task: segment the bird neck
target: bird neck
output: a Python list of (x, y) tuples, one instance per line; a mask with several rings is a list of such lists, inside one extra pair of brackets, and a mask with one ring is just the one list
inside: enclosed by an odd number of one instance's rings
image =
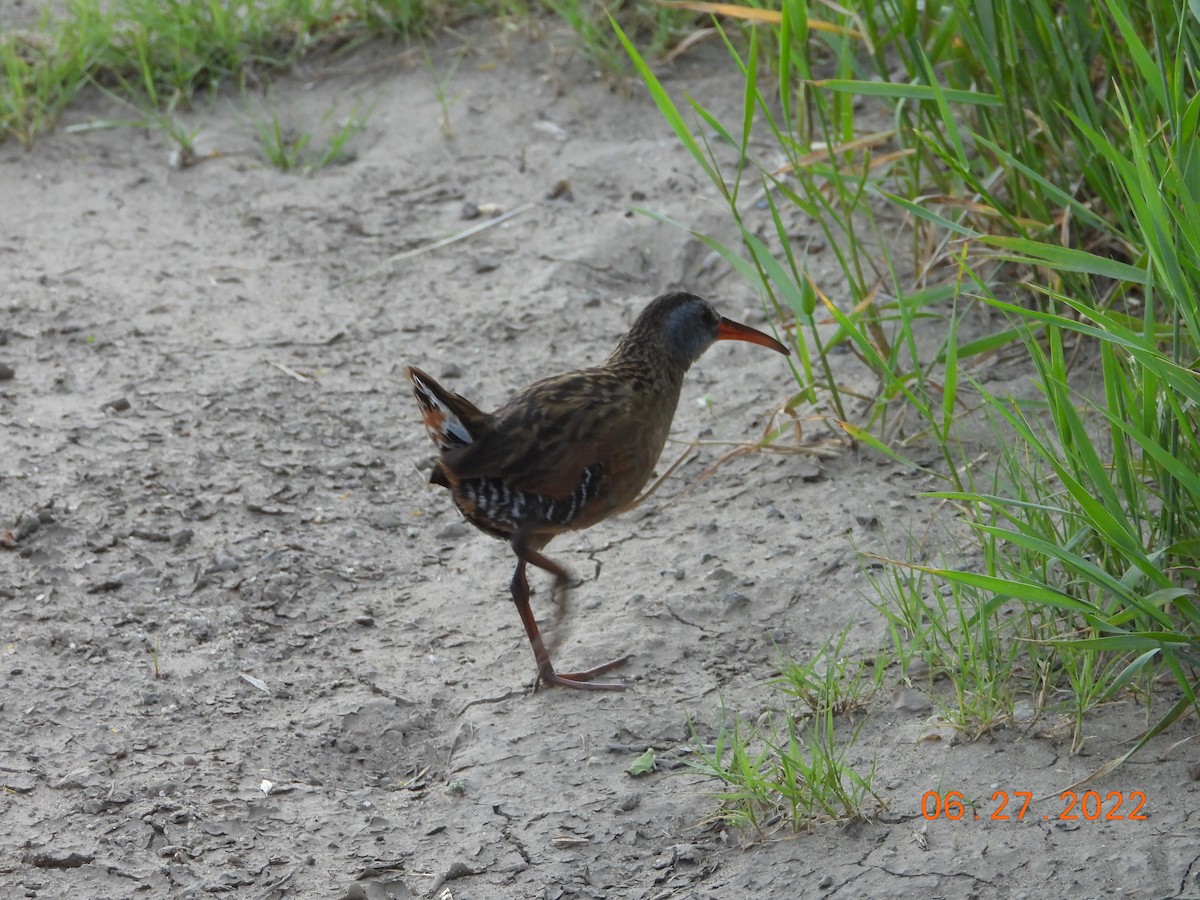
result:
[(645, 390), (657, 393), (663, 392), (678, 395), (686, 373), (693, 361), (673, 355), (661, 342), (645, 340), (643, 335), (631, 332), (623, 338), (605, 361), (604, 366)]

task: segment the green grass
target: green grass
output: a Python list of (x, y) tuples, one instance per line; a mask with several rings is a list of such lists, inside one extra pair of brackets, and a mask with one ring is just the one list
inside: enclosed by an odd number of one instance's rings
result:
[(6, 30), (0, 37), (0, 60), (4, 76), (0, 86), (0, 133), (29, 145), (54, 125), (60, 113), (82, 89), (95, 82), (155, 109), (190, 102), (196, 94), (211, 94), (223, 89), (243, 90), (266, 74), (282, 70), (309, 52), (338, 50), (372, 37), (393, 37), (406, 40), (431, 35), (437, 28), (475, 14), (507, 15), (525, 8), (514, 0), (459, 2), (428, 0), (268, 0), (234, 5), (207, 0), (175, 0), (167, 5), (153, 0), (119, 0), (113, 4), (94, 0), (70, 0), (62, 17), (44, 16), (37, 27), (28, 31)]
[[(955, 504), (972, 530), (948, 558), (980, 559), (980, 566), (930, 566), (897, 560), (879, 598), (898, 659), (922, 658), (950, 687), (938, 700), (946, 718), (975, 735), (1007, 724), (1020, 697), (1040, 712), (1053, 697), (1075, 721), (1074, 751), (1082, 747), (1082, 721), (1098, 704), (1132, 690), (1146, 704), (1151, 723), (1105, 773), (1198, 704), (1200, 645), (1200, 439), (1200, 13), (1194, 4), (1113, 0), (945, 0), (936, 4), (858, 0), (835, 7), (785, 0), (780, 12), (739, 41), (724, 22), (731, 75), (745, 85), (741, 119), (723, 123), (696, 97), (679, 106), (615, 22), (613, 26), (669, 126), (724, 198), (742, 245), (725, 247), (700, 234), (794, 324), (797, 388), (791, 406), (825, 409), (849, 435), (900, 460), (915, 442), (939, 447), (946, 488), (928, 499)], [(784, 223), (798, 210), (817, 221), (842, 270), (836, 292), (813, 283)], [(876, 379), (876, 393), (865, 412), (849, 402), (828, 364), (829, 351), (844, 344)], [(998, 352), (1025, 354), (1037, 396), (993, 393), (978, 375)], [(769, 240), (746, 219), (745, 193), (764, 189), (775, 233)], [(740, 163), (725, 169), (699, 134), (715, 134), (740, 149)], [(985, 422), (998, 437), (982, 461), (972, 449)], [(862, 99), (887, 114), (888, 127), (864, 126)], [(1174, 690), (1153, 690), (1160, 673), (1170, 675)]]
[(0, 87), (0, 134), (12, 136), (28, 146), (41, 134), (53, 126), (60, 114), (86, 84), (94, 71), (101, 66), (106, 55), (111, 19), (94, 4), (84, 4), (72, 9), (72, 27), (66, 27), (58, 20), (45, 16), (38, 29), (28, 32), (5, 31), (0, 37), (0, 58), (4, 79)]
[(794, 830), (811, 829), (828, 822), (866, 821), (883, 808), (883, 801), (875, 791), (875, 762), (865, 768), (853, 766), (852, 752), (868, 710), (883, 682), (884, 666), (880, 660), (849, 659), (845, 652), (848, 628), (805, 663), (781, 659), (779, 675), (766, 684), (781, 696), (781, 702), (751, 726), (722, 708), (714, 742), (706, 745), (694, 732), (697, 750), (688, 767), (721, 782), (725, 789), (713, 794), (720, 803), (717, 820), (749, 826), (761, 835), (781, 826)]
[(830, 641), (804, 665), (789, 659), (780, 660), (780, 674), (768, 683), (784, 694), (798, 700), (797, 715), (814, 716), (828, 712), (836, 716), (853, 716), (868, 709), (883, 683), (884, 667), (878, 660), (867, 662), (854, 659), (847, 655), (846, 647), (850, 625), (837, 638)]
[(356, 105), (349, 115), (342, 117), (339, 124), (331, 124), (337, 110), (333, 108), (327, 111), (317, 129), (311, 130), (285, 125), (281, 120), (278, 111), (272, 112), (270, 119), (260, 118), (254, 121), (259, 140), (260, 151), (265, 161), (281, 171), (307, 174), (330, 165), (342, 164), (352, 161), (353, 156), (347, 145), (365, 126), (370, 110), (365, 113)]
[[(198, 94), (210, 96), (221, 90), (241, 92), (314, 52), (344, 52), (369, 39), (420, 40), (474, 15), (521, 24), (548, 8), (578, 31), (584, 50), (608, 73), (622, 69), (623, 58), (600, 5), (577, 0), (292, 0), (258, 0), (238, 5), (212, 0), (114, 0), (69, 0), (61, 16), (44, 15), (33, 29), (0, 31), (0, 137), (13, 138), (28, 146), (53, 128), (61, 112), (81, 91), (94, 83), (115, 91), (141, 107), (164, 111), (170, 104), (185, 108)], [(609, 4), (633, 30), (646, 36), (659, 53), (682, 35), (694, 15), (670, 10), (647, 0)]]
[(427, 49), (425, 53), (425, 65), (434, 87), (434, 93), (442, 113), (440, 123), (440, 127), (443, 137), (450, 139), (455, 135), (451, 121), (451, 109), (460, 96), (449, 96), (447, 90), (468, 50), (465, 44), (444, 71), (439, 74)]
[(868, 708), (883, 679), (883, 665), (844, 657), (846, 632), (829, 643), (807, 664), (784, 661), (779, 676), (768, 684), (789, 699), (789, 708), (778, 708), (765, 715), (759, 723), (748, 724), (724, 710), (714, 744), (706, 744), (697, 738), (695, 758), (689, 761), (689, 767), (721, 782), (724, 787), (713, 796), (721, 802), (717, 820), (753, 827), (760, 836), (783, 825), (792, 830), (810, 830), (824, 823), (868, 820), (877, 814), (885, 805), (874, 789), (875, 762), (863, 769), (852, 764), (851, 757)]
[(597, 3), (586, 0), (542, 0), (542, 4), (571, 27), (584, 51), (606, 75), (621, 75), (627, 70), (628, 60), (618, 37), (610, 27), (608, 17), (615, 16), (624, 24), (625, 29), (643, 44), (644, 50), (652, 59), (661, 57), (690, 32), (695, 13), (673, 8), (658, 2), (620, 2)]
[(788, 716), (772, 730), (749, 727), (735, 720), (721, 726), (714, 745), (700, 745), (688, 767), (720, 781), (725, 787), (713, 795), (721, 804), (715, 818), (737, 826), (752, 826), (761, 837), (784, 824), (792, 830), (810, 830), (823, 824), (869, 820), (885, 806), (874, 790), (875, 765), (861, 773), (847, 759), (862, 723), (847, 724), (848, 735), (839, 736), (838, 720), (829, 709), (801, 723)]

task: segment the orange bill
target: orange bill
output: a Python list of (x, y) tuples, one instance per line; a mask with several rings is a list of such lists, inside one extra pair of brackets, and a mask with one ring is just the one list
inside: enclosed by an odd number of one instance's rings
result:
[(717, 340), (741, 340), (761, 345), (777, 351), (785, 355), (790, 355), (787, 347), (774, 338), (758, 330), (723, 317), (717, 327)]

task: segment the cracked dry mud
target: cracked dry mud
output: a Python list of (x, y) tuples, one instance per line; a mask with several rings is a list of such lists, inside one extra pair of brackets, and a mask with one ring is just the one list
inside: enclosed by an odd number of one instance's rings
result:
[[(273, 86), (283, 121), (316, 128), (330, 107), (375, 106), (350, 162), (299, 178), (257, 163), (251, 100), (227, 96), (186, 116), (209, 160), (175, 171), (161, 133), (61, 128), (31, 151), (0, 145), (0, 251), (6, 274), (0, 359), (15, 376), (0, 383), (2, 524), (10, 533), (0, 554), (0, 897), (618, 898), (1200, 896), (1194, 743), (1174, 746), (1193, 726), (1176, 727), (1097, 789), (1146, 792), (1147, 821), (1060, 821), (1058, 792), (1119, 752), (1144, 719), (1125, 705), (1088, 719), (1086, 754), (1072, 757), (1065, 735), (1004, 728), (975, 741), (920, 741), (928, 714), (878, 698), (851, 753), (888, 805), (875, 822), (802, 833), (737, 831), (715, 821), (717, 784), (680, 765), (727, 713), (753, 721), (781, 699), (766, 686), (781, 652), (805, 661), (848, 626), (850, 649), (869, 654), (887, 639), (856, 551), (902, 551), (907, 534), (924, 535), (937, 508), (915, 496), (935, 483), (860, 449), (825, 458), (760, 454), (739, 457), (699, 479), (728, 446), (706, 445), (642, 508), (550, 546), (579, 579), (556, 659), (565, 669), (633, 651), (623, 695), (529, 690), (533, 659), (505, 589), (512, 565), (508, 548), (464, 526), (444, 493), (424, 485), (432, 452), (402, 373), (413, 362), (486, 408), (538, 377), (600, 360), (646, 300), (673, 285), (701, 292), (731, 316), (763, 326), (755, 296), (687, 234), (628, 211), (636, 203), (733, 241), (711, 190), (641, 92), (614, 93), (558, 34), (535, 43), (478, 29), (448, 90), (450, 135), (422, 56), (384, 45), (307, 63)], [(793, 385), (783, 359), (747, 345), (717, 345), (690, 372), (664, 468), (689, 440), (752, 440)], [(726, 62), (708, 47), (663, 72), (675, 94), (689, 91), (735, 119), (741, 96)], [(401, 260), (384, 273), (342, 285), (390, 256), (466, 229), (465, 205), (528, 210), (454, 245)], [(925, 822), (921, 794), (957, 789), (981, 803), (981, 820)], [(995, 790), (1034, 792), (1026, 821), (988, 821)], [(94, 97), (71, 108), (62, 126), (128, 116)], [(830, 252), (817, 242), (813, 276), (840, 298)], [(647, 747), (656, 748), (659, 770), (634, 780), (625, 769)], [(460, 48), (451, 40), (434, 49), (434, 69), (445, 71)], [(863, 379), (851, 356), (841, 355), (839, 378)], [(751, 225), (767, 227), (770, 213), (747, 205)], [(814, 229), (797, 218), (798, 242)]]

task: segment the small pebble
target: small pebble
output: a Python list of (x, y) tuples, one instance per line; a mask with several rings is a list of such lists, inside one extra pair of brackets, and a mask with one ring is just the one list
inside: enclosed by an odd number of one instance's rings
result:
[(297, 581), (297, 577), (290, 573), (277, 573), (269, 577), (264, 587), (262, 596), (264, 601), (272, 604), (289, 599), (295, 595), (295, 588)]
[(917, 740), (918, 745), (930, 743), (946, 742), (947, 746), (961, 742), (961, 733), (943, 718), (936, 716), (927, 722), (925, 728)]
[(222, 554), (218, 554), (215, 558), (214, 562), (205, 570), (205, 574), (213, 574), (217, 573), (235, 571), (239, 568), (240, 564), (236, 559), (228, 555)]
[(932, 706), (930, 698), (922, 691), (910, 687), (898, 686), (893, 694), (893, 708), (900, 711), (919, 713), (928, 711)]
[(736, 591), (732, 591), (725, 594), (724, 599), (727, 611), (732, 611), (742, 609), (746, 607), (750, 604), (750, 599), (745, 594)]
[(557, 182), (546, 196), (547, 200), (562, 200), (566, 202), (572, 202), (574, 199), (569, 180), (563, 179)]
[(623, 812), (630, 812), (637, 808), (641, 802), (641, 798), (639, 795), (630, 793), (625, 795), (618, 800), (617, 809)]
[(930, 673), (930, 667), (927, 661), (921, 657), (914, 657), (910, 659), (904, 674), (910, 678), (922, 678), (927, 677)]
[(1014, 704), (1013, 711), (1013, 722), (1020, 724), (1027, 724), (1033, 722), (1037, 715), (1037, 709), (1031, 701), (1027, 700), (1020, 700)]
[(463, 204), (461, 215), (464, 220), (473, 220), (479, 218), (481, 211), (479, 207), (475, 202), (468, 201)]
[(475, 875), (477, 872), (466, 864), (460, 861), (456, 861), (449, 866), (443, 880), (454, 880)]
[(7, 364), (0, 363), (0, 381), (12, 380), (15, 376), (15, 369)]
[(803, 483), (817, 483), (825, 480), (825, 476), (822, 470), (817, 464), (803, 462), (796, 464), (795, 473)]
[(22, 540), (40, 530), (42, 523), (40, 517), (32, 513), (27, 512), (21, 514), (16, 523), (15, 536), (18, 541)]
[(703, 852), (702, 848), (694, 844), (676, 844), (673, 849), (673, 854), (676, 861), (692, 863), (697, 863), (703, 859)]

